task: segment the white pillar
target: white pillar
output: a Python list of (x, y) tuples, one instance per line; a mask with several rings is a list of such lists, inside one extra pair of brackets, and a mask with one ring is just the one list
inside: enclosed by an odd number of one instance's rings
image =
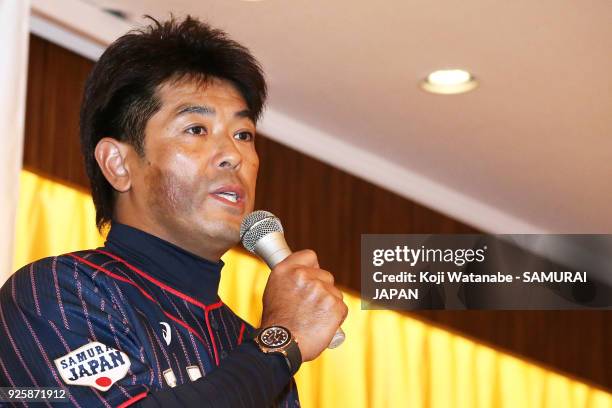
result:
[(12, 273), (12, 263), (14, 247), (15, 222), (18, 197), (18, 188), (19, 176), (22, 165), (24, 123), (25, 113), (27, 69), (29, 34), (30, 0), (0, 0), (0, 192), (2, 196), (0, 200), (0, 286)]

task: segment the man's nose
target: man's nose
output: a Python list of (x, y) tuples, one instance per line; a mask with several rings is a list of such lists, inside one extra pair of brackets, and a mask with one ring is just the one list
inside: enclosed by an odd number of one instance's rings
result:
[(217, 167), (227, 169), (238, 169), (242, 161), (242, 156), (236, 145), (235, 145), (233, 137), (226, 136), (221, 138), (220, 143), (218, 147), (217, 156), (215, 160)]

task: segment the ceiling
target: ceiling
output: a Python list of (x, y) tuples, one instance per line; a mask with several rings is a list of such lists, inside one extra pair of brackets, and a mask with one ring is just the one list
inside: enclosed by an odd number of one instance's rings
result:
[[(604, 0), (585, 2), (553, 0), (503, 2), (486, 0), (455, 1), (439, 0), (390, 0), (385, 2), (298, 0), (289, 1), (191, 0), (172, 1), (152, 0), (86, 0), (87, 7), (122, 9), (134, 23), (145, 13), (161, 18), (191, 13), (228, 32), (235, 39), (249, 47), (263, 65), (269, 82), (270, 98), (262, 130), (271, 137), (400, 194), (491, 232), (612, 233), (612, 2)], [(446, 96), (427, 94), (417, 84), (432, 70), (454, 66), (470, 70), (480, 80), (480, 87), (466, 94)], [(110, 16), (122, 33), (126, 23)], [(79, 31), (95, 39), (96, 33), (82, 27)]]

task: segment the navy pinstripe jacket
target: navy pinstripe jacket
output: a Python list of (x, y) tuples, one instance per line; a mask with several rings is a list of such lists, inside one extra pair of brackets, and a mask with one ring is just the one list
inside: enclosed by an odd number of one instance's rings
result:
[[(261, 354), (251, 342), (242, 342), (255, 330), (230, 310), (217, 295), (222, 264), (207, 261), (146, 233), (114, 222), (105, 247), (40, 260), (22, 268), (9, 279), (0, 292), (0, 386), (60, 387), (67, 390), (71, 404), (83, 407), (123, 407), (152, 400), (151, 395), (164, 396), (157, 402), (174, 401), (171, 405), (188, 405), (195, 397), (201, 404), (220, 405), (261, 406), (262, 400), (277, 406), (297, 407), (299, 403), (295, 384), (281, 358)], [(205, 381), (211, 379), (206, 392), (201, 388), (181, 393), (182, 384)], [(219, 367), (232, 367), (223, 378)]]

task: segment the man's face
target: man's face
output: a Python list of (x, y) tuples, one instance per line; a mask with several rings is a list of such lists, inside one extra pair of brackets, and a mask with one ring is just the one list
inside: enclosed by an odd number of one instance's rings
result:
[(148, 220), (147, 230), (158, 236), (210, 259), (216, 258), (239, 241), (239, 230), (242, 218), (253, 210), (257, 174), (259, 162), (254, 143), (255, 127), (243, 97), (228, 81), (214, 80), (205, 85), (189, 80), (176, 83), (168, 83), (160, 87), (157, 94), (161, 101), (161, 109), (150, 118), (145, 129), (144, 158), (139, 158), (137, 168), (132, 183), (132, 198), (138, 202), (135, 208), (144, 213), (135, 215)]

